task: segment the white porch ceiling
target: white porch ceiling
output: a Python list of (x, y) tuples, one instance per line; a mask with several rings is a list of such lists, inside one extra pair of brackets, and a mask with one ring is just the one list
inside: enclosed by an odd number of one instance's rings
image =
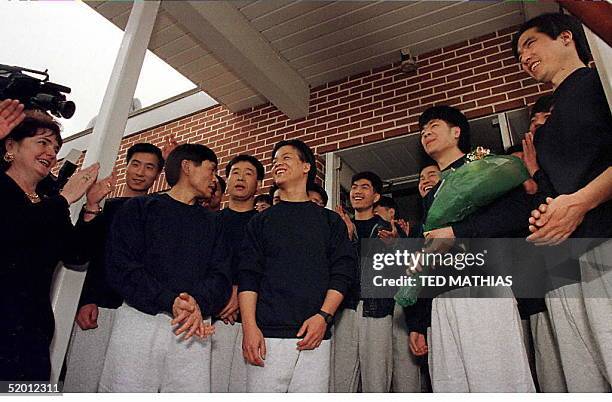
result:
[[(308, 88), (391, 63), (399, 60), (401, 49), (408, 48), (416, 55), (518, 24), (538, 12), (556, 10), (555, 3), (527, 3), (484, 0), (477, 1), (341, 1), (250, 0), (232, 1), (180, 1), (164, 0), (154, 27), (149, 49), (219, 102), (234, 112), (270, 101), (291, 118), (305, 117), (308, 109)], [(132, 1), (87, 1), (89, 6), (123, 30), (126, 26), (132, 5)]]

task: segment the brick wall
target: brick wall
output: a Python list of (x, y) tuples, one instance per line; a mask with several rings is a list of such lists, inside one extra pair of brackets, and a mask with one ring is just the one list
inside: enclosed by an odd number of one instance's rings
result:
[[(551, 87), (539, 84), (522, 72), (511, 52), (511, 35), (518, 27), (513, 27), (423, 54), (418, 57), (418, 71), (404, 75), (399, 69), (399, 63), (384, 66), (311, 89), (309, 114), (307, 118), (291, 121), (270, 103), (233, 114), (222, 106), (216, 106), (124, 139), (119, 156), (124, 157), (127, 148), (137, 142), (145, 141), (160, 145), (165, 136), (172, 134), (180, 142), (202, 143), (212, 148), (219, 156), (221, 170), (232, 157), (240, 153), (250, 153), (262, 160), (268, 170), (271, 147), (281, 139), (298, 138), (306, 142), (320, 156), (327, 152), (407, 134), (416, 131), (418, 115), (428, 107), (437, 104), (448, 104), (458, 107), (470, 118), (478, 117), (522, 107), (533, 103), (540, 96), (550, 91)], [(117, 164), (120, 186), (115, 193), (120, 194), (126, 163), (121, 159)], [(155, 192), (167, 187), (162, 176), (153, 188)], [(272, 181), (268, 172), (263, 186), (268, 187)], [(319, 158), (319, 168), (323, 168), (324, 158)]]

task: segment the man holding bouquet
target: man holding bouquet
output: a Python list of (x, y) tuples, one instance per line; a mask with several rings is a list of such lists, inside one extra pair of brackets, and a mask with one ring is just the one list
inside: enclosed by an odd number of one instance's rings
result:
[[(433, 392), (534, 392), (534, 387), (522, 338), (520, 319), (511, 290), (507, 288), (497, 288), (493, 290), (495, 298), (470, 298), (472, 288), (458, 288), (439, 295), (432, 300), (430, 345), (429, 356)], [(426, 239), (506, 237), (526, 226), (520, 219), (528, 216), (529, 208), (523, 190), (519, 188), (481, 208), (462, 220), (447, 227), (435, 229), (424, 233)], [(420, 117), (421, 143), (426, 153), (435, 160), (441, 171), (458, 169), (466, 163), (465, 154), (469, 148), (469, 125), (465, 116), (457, 109), (447, 106), (435, 106), (425, 111)], [(426, 218), (442, 183), (438, 183), (426, 196), (424, 202)]]

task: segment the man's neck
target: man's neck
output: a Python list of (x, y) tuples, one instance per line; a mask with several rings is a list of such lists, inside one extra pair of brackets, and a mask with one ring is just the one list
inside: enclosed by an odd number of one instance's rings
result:
[(131, 198), (139, 196), (147, 195), (148, 191), (148, 189), (143, 191), (137, 191), (130, 188), (126, 185), (123, 191), (121, 196), (127, 198)]
[(461, 158), (466, 155), (462, 151), (457, 148), (452, 149), (445, 152), (440, 155), (436, 155), (435, 159), (441, 171), (445, 169), (457, 160)]
[(306, 183), (299, 183), (295, 185), (284, 184), (280, 189), (279, 193), (281, 200), (286, 201), (293, 202), (297, 202), (310, 201), (306, 189)]
[(553, 89), (557, 89), (558, 86), (570, 75), (577, 70), (587, 66), (579, 59), (575, 60), (570, 60), (567, 64), (560, 68), (558, 72), (554, 76), (551, 81), (552, 86), (553, 84)]
[(361, 210), (355, 210), (355, 220), (357, 221), (361, 221), (368, 220), (374, 217), (373, 209), (372, 205), (371, 207)]
[(254, 197), (251, 197), (245, 200), (241, 200), (235, 199), (230, 196), (228, 205), (231, 210), (238, 212), (246, 212), (250, 211), (254, 209)]
[(184, 187), (179, 184), (171, 188), (167, 193), (170, 197), (178, 201), (188, 205), (194, 205), (197, 200), (196, 194), (189, 188)]

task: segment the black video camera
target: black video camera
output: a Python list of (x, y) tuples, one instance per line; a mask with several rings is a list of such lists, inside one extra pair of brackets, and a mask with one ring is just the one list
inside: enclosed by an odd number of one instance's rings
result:
[[(20, 67), (4, 65), (0, 64), (0, 100), (7, 99), (12, 99), (19, 100), (25, 107), (25, 109), (40, 109), (49, 112), (57, 117), (69, 119), (75, 114), (75, 106), (74, 102), (66, 100), (66, 96), (62, 93), (71, 93), (71, 88), (50, 82), (47, 70), (43, 72)], [(42, 76), (43, 78), (36, 78), (24, 72)]]

